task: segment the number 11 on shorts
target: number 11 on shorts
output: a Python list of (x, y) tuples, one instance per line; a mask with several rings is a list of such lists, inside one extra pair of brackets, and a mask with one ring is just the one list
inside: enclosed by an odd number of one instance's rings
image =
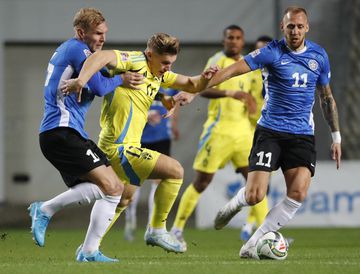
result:
[(98, 155), (90, 150), (89, 148), (86, 153), (87, 156), (91, 156), (93, 159), (93, 163), (95, 163), (99, 161), (100, 159)]
[[(258, 165), (267, 167), (271, 167), (270, 166), (272, 154), (272, 152), (269, 152), (264, 155), (264, 152), (265, 151), (260, 151), (260, 152), (256, 154), (259, 158), (258, 162), (255, 164)], [(266, 161), (266, 163), (264, 163), (264, 157), (265, 155)]]

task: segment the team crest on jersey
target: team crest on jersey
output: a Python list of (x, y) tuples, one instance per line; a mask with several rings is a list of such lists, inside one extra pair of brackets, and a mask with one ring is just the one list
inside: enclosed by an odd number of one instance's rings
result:
[(256, 49), (256, 50), (251, 52), (250, 55), (253, 59), (254, 58), (261, 53), (260, 50), (261, 49)]
[(153, 158), (151, 154), (147, 152), (142, 152), (141, 155), (143, 159), (148, 160), (152, 160)]
[(92, 54), (90, 50), (86, 49), (83, 50), (83, 51), (86, 57), (88, 57)]
[(121, 57), (122, 62), (123, 61), (127, 61), (129, 57), (129, 54), (124, 52), (122, 52), (120, 53)]
[(308, 64), (310, 69), (313, 71), (317, 70), (319, 65), (318, 66), (318, 62), (312, 59), (310, 60), (309, 60)]

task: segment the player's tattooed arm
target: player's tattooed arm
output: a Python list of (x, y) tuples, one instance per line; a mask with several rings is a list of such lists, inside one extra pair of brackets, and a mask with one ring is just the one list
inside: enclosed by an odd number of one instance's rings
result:
[(332, 94), (331, 89), (329, 85), (325, 85), (327, 86), (320, 86), (318, 87), (319, 93), (320, 104), (322, 111), (324, 117), (330, 127), (332, 132), (340, 131), (339, 123), (338, 112), (335, 100)]

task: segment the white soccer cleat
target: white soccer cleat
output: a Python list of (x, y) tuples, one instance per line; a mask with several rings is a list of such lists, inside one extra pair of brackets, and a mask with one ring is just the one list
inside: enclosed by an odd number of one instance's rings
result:
[(260, 259), (257, 253), (257, 249), (256, 244), (253, 246), (248, 247), (245, 243), (241, 248), (239, 254), (240, 258), (253, 259), (260, 260)]
[(241, 211), (242, 207), (237, 203), (236, 196), (235, 196), (222, 208), (219, 210), (216, 216), (214, 223), (214, 227), (217, 231), (221, 229), (228, 224), (233, 217), (239, 212)]
[(187, 244), (185, 240), (184, 239), (183, 235), (183, 231), (175, 228), (172, 228), (170, 232), (182, 245), (183, 246), (182, 249), (186, 251), (187, 249)]
[(179, 253), (183, 253), (187, 250), (186, 249), (172, 234), (166, 231), (162, 233), (151, 233), (149, 228), (148, 228), (145, 233), (144, 238), (146, 245), (157, 246), (158, 246), (169, 252)]

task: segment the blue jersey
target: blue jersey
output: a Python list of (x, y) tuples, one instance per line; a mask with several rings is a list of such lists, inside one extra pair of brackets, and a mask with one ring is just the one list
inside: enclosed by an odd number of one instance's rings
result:
[(261, 116), (258, 122), (259, 125), (277, 131), (298, 134), (314, 135), (314, 124), (312, 111), (315, 99), (315, 91), (317, 85), (326, 86), (330, 81), (330, 67), (328, 57), (324, 49), (318, 45), (306, 39), (304, 51), (296, 52), (289, 50), (284, 39), (279, 41), (273, 41), (263, 48), (256, 50), (245, 57), (245, 60), (252, 70), (263, 68), (265, 94), (264, 103)]
[(61, 44), (56, 50), (49, 62), (47, 70), (47, 74), (44, 87), (44, 101), (45, 99), (44, 115), (40, 127), (40, 133), (58, 127), (69, 127), (74, 129), (80, 133), (84, 138), (88, 139), (88, 136), (84, 129), (85, 117), (91, 103), (95, 95), (103, 96), (105, 94), (114, 90), (122, 82), (121, 77), (117, 76), (113, 78), (102, 77), (101, 73), (96, 73), (89, 81), (87, 86), (83, 89), (82, 94), (81, 103), (77, 103), (77, 94), (74, 93), (68, 96), (64, 96), (60, 89), (63, 80), (67, 80), (71, 78), (76, 78), (78, 75), (86, 58), (91, 54), (89, 47), (82, 41), (72, 38)]
[[(143, 131), (141, 142), (142, 143), (153, 143), (166, 140), (170, 140), (171, 138), (171, 130), (170, 119), (166, 119), (162, 118), (160, 123), (155, 125), (151, 125), (147, 123)], [(152, 110), (158, 111), (161, 116), (162, 116), (167, 113), (167, 109), (163, 106), (161, 102), (159, 101), (154, 100), (150, 108), (150, 112)], [(178, 92), (177, 90), (160, 88), (159, 92), (169, 96), (174, 96)]]

